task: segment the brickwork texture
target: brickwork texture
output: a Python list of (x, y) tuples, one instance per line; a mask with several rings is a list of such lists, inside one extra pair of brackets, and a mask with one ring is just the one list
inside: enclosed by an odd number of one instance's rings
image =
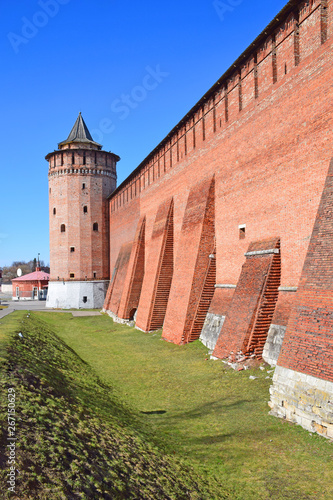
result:
[[(219, 320), (225, 318), (214, 352), (219, 357), (255, 354), (260, 359), (271, 324), (278, 331), (287, 329), (278, 363), (281, 373), (301, 373), (306, 377), (333, 382), (332, 331), (333, 327), (332, 288), (333, 279), (332, 222), (333, 182), (332, 163), (327, 177), (332, 150), (333, 110), (333, 0), (291, 0), (216, 83), (120, 186), (116, 187), (116, 155), (102, 151), (96, 144), (66, 144), (47, 156), (49, 164), (51, 264), (51, 280), (110, 280), (103, 308), (115, 317), (123, 321), (131, 320), (136, 312), (136, 326), (146, 332), (163, 327), (163, 339), (180, 345), (198, 339), (207, 316)], [(299, 290), (295, 292), (302, 274)]]

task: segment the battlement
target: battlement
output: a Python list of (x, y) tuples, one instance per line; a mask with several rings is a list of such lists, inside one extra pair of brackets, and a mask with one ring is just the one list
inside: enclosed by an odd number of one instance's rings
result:
[(218, 135), (231, 133), (233, 127), (245, 120), (250, 119), (259, 104), (275, 95), (282, 84), (293, 85), (298, 76), (298, 66), (302, 67), (312, 61), (315, 52), (325, 43), (332, 32), (333, 8), (333, 0), (297, 1), (291, 0), (211, 88), (159, 144), (111, 195), (111, 212), (114, 212), (138, 196), (177, 165), (190, 163), (192, 156), (198, 154), (198, 150), (206, 148), (206, 144)]

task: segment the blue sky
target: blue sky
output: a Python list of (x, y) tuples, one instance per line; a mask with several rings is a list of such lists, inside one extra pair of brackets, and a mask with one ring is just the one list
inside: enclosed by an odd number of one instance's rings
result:
[(14, 260), (30, 260), (40, 253), (43, 260), (49, 263), (48, 206), (48, 165), (44, 158), (46, 154), (56, 149), (58, 142), (66, 139), (80, 111), (95, 140), (121, 157), (118, 167), (118, 183), (122, 182), (218, 79), (282, 8), (287, 1), (241, 0), (181, 0), (145, 0), (141, 2), (108, 0), (19, 0), (0, 3), (0, 42), (3, 73), (0, 80), (1, 118), (1, 179), (0, 266), (9, 265)]

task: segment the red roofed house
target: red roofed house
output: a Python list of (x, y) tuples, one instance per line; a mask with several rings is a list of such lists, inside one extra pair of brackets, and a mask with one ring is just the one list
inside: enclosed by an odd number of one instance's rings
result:
[(20, 277), (18, 277), (12, 280), (13, 288), (13, 300), (46, 300), (49, 279), (51, 275), (41, 270), (37, 263), (36, 271)]

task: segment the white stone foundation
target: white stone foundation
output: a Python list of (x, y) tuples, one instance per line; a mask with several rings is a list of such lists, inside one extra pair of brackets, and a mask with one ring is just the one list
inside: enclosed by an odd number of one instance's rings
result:
[(49, 281), (48, 293), (46, 303), (46, 307), (50, 308), (71, 309), (78, 309), (82, 308), (87, 309), (101, 309), (103, 306), (109, 282), (104, 280), (102, 281)]
[(225, 319), (225, 316), (223, 316), (211, 313), (207, 313), (206, 317), (201, 333), (200, 337), (200, 341), (209, 349), (213, 351), (217, 342), (219, 335)]
[(333, 439), (333, 383), (308, 375), (278, 366), (277, 365), (273, 379), (273, 384), (270, 389), (271, 397), (269, 405), (271, 408), (271, 415), (281, 418), (300, 425), (307, 430), (311, 432), (315, 432), (327, 438)]
[(120, 318), (110, 310), (103, 309), (103, 312), (107, 313), (113, 320), (115, 323), (124, 324), (128, 326), (133, 327), (135, 326), (135, 320), (129, 320)]
[(272, 366), (276, 366), (282, 345), (286, 329), (286, 327), (278, 325), (271, 324), (268, 334), (266, 342), (264, 348), (262, 356), (264, 361)]

